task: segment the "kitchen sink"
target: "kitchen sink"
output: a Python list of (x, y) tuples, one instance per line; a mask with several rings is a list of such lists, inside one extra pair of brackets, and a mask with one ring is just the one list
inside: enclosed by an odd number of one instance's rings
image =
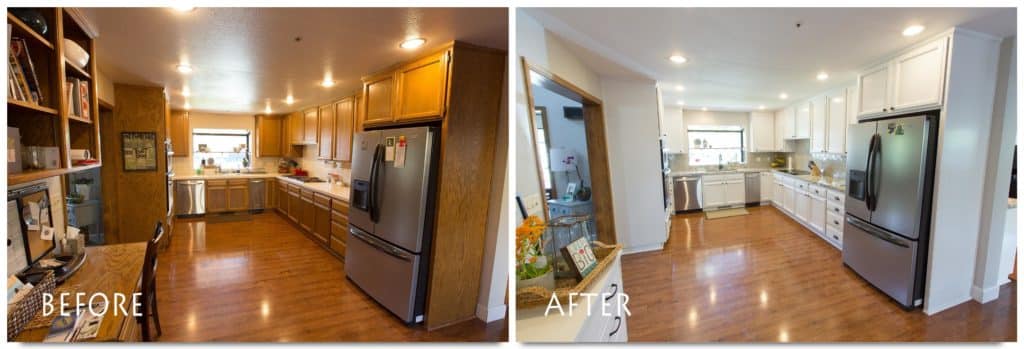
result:
[(288, 176), (284, 176), (284, 177), (300, 181), (300, 182), (311, 183), (316, 183), (325, 182), (324, 180), (317, 177), (302, 176), (294, 175), (286, 175)]

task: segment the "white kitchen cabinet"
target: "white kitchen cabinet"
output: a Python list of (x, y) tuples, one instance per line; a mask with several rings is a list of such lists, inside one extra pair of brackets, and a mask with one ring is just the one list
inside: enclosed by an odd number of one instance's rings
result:
[(795, 214), (798, 220), (806, 224), (810, 221), (811, 211), (811, 197), (808, 193), (799, 191), (795, 191)]
[(775, 179), (773, 177), (773, 183), (772, 203), (777, 207), (782, 207), (784, 198), (784, 186), (781, 181), (777, 178), (777, 174)]
[(814, 230), (820, 234), (824, 234), (825, 232), (827, 208), (826, 207), (826, 201), (824, 197), (809, 195), (811, 202), (810, 209), (810, 219), (809, 224)]
[(746, 197), (745, 196), (745, 182), (741, 173), (739, 179), (728, 179), (725, 183), (725, 205), (740, 205), (745, 204)]
[(908, 110), (918, 110), (941, 106), (945, 82), (945, 75), (949, 37), (944, 37), (914, 48), (895, 58), (865, 71), (858, 76), (858, 92), (859, 98), (857, 115), (863, 117), (893, 113), (898, 114)]
[(796, 112), (796, 108), (790, 106), (782, 110), (782, 123), (783, 129), (784, 139), (793, 139), (797, 138), (795, 126)]
[(774, 177), (771, 172), (766, 171), (759, 174), (760, 184), (760, 202), (768, 202), (772, 201), (772, 196), (774, 189)]
[(857, 107), (859, 102), (857, 85), (856, 85), (845, 88), (846, 93), (845, 110), (848, 124), (857, 124), (858, 120)]
[(774, 114), (774, 135), (773, 137), (775, 150), (782, 152), (788, 151), (785, 141), (789, 135), (787, 127), (787, 122), (790, 126), (792, 123), (792, 119), (785, 116), (786, 112), (786, 109), (776, 110)]
[(773, 113), (767, 112), (752, 112), (750, 115), (750, 139), (748, 147), (748, 151), (753, 152), (768, 152), (776, 150), (776, 145), (774, 132), (775, 124), (775, 119)]
[(712, 178), (708, 178), (711, 176), (706, 176), (702, 179), (701, 190), (703, 209), (712, 209), (726, 204), (726, 188), (725, 183), (726, 182)]
[(845, 154), (845, 139), (848, 121), (846, 113), (847, 103), (846, 89), (840, 89), (826, 94), (825, 99), (827, 106), (827, 135), (826, 139), (827, 145), (825, 151), (829, 153), (841, 154)]
[(684, 129), (682, 114), (668, 113), (668, 115), (664, 115), (662, 121), (662, 133), (666, 142), (665, 146), (668, 148), (668, 152), (676, 154), (683, 153), (687, 153), (688, 149), (688, 144), (686, 132)]
[(794, 132), (793, 139), (808, 139), (810, 136), (811, 110), (812, 107), (810, 101), (806, 101), (797, 105), (794, 118)]
[(794, 214), (795, 212), (796, 191), (791, 185), (784, 182), (783, 185), (784, 186), (783, 193), (783, 209), (790, 214)]
[(826, 109), (827, 111), (828, 95), (822, 95), (812, 99), (809, 103), (810, 105), (810, 126), (811, 130), (810, 137), (810, 152), (815, 153), (823, 153), (827, 151), (828, 127)]

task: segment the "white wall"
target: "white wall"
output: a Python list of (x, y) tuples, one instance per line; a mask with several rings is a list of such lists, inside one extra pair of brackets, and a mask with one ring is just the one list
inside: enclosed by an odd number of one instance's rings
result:
[[(578, 161), (580, 174), (587, 186), (591, 186), (589, 171), (589, 158), (587, 154), (587, 141), (585, 131), (585, 125), (582, 119), (572, 120), (565, 118), (563, 107), (583, 107), (580, 103), (569, 99), (543, 88), (535, 87), (532, 90), (534, 97), (534, 106), (539, 107), (546, 107), (547, 111), (548, 136), (550, 143), (548, 148), (565, 148), (574, 152)], [(554, 177), (554, 191), (560, 196), (564, 193), (568, 182), (580, 182), (575, 170), (567, 172), (555, 172)]]
[(602, 84), (605, 125), (611, 172), (613, 203), (618, 241), (627, 253), (661, 249), (667, 238), (664, 216), (663, 179), (661, 171), (661, 153), (659, 141), (659, 127), (656, 84), (654, 80), (638, 81), (629, 81), (603, 77)]

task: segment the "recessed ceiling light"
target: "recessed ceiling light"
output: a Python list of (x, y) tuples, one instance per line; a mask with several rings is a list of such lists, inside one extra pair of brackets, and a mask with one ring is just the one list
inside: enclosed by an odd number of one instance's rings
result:
[(264, 113), (268, 114), (272, 113), (272, 111), (271, 107), (269, 103), (267, 103), (265, 107)]
[(183, 63), (176, 65), (176, 70), (180, 73), (184, 74), (188, 74), (192, 72), (193, 70), (192, 66), (188, 64), (184, 63)]
[(191, 108), (191, 107), (190, 103), (186, 101), (184, 105), (184, 109), (186, 110), (190, 110)]
[(761, 105), (757, 108), (760, 110), (764, 110), (766, 107), (763, 105)]
[(680, 100), (676, 103), (680, 106), (684, 106), (685, 104), (686, 103), (682, 100)]
[(701, 110), (704, 111), (708, 111), (708, 108), (706, 107), (702, 107)]
[(826, 72), (822, 71), (823, 72), (819, 72), (816, 77), (818, 79), (816, 80), (822, 81), (826, 80), (830, 77), (829, 76)]
[(188, 97), (192, 94), (190, 94), (190, 89), (186, 86), (185, 88), (184, 86), (181, 93), (183, 97)]
[(684, 91), (685, 89), (686, 88), (682, 85), (676, 85), (675, 90), (678, 91)]
[(673, 55), (669, 57), (670, 61), (677, 64), (681, 64), (687, 62), (687, 58), (686, 58), (681, 55)]
[(291, 105), (294, 103), (294, 99), (292, 95), (288, 95), (285, 100), (285, 103), (289, 105)]
[(842, 103), (844, 98), (836, 97), (832, 99), (832, 102), (837, 103)]
[(399, 46), (404, 49), (409, 49), (409, 50), (418, 48), (425, 44), (426, 40), (422, 38), (411, 38), (402, 42)]
[(332, 79), (332, 75), (330, 73), (326, 73), (323, 78), (321, 82), (319, 83), (321, 87), (329, 88), (335, 85), (336, 82)]
[(783, 92), (784, 93), (780, 93), (778, 97), (783, 100), (788, 99), (788, 94)]
[(175, 11), (184, 13), (193, 11), (197, 8), (194, 6), (187, 6), (179, 4), (180, 5), (175, 5), (171, 8), (175, 10)]
[(912, 25), (905, 28), (902, 33), (903, 36), (914, 36), (920, 34), (925, 28), (924, 26), (918, 25)]

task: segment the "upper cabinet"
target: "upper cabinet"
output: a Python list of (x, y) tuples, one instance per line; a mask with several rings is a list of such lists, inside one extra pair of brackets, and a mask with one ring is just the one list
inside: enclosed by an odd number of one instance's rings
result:
[(295, 145), (298, 144), (303, 144), (305, 139), (304, 134), (304, 121), (303, 112), (297, 111), (290, 114), (287, 117), (286, 123), (288, 143)]
[(278, 157), (283, 156), (285, 147), (283, 136), (285, 135), (284, 126), (285, 119), (281, 116), (263, 115), (256, 115), (256, 121), (255, 144), (255, 157)]
[(449, 69), (453, 56), (451, 47), (440, 52), (434, 53), (414, 61), (400, 65), (385, 72), (376, 74), (363, 79), (364, 83), (362, 104), (365, 109), (362, 122), (364, 126), (375, 126), (424, 121), (438, 120), (444, 117), (449, 83)]
[(793, 127), (792, 108), (785, 108), (775, 112), (774, 129), (774, 140), (776, 151), (787, 151), (785, 140), (789, 138), (793, 131)]
[(303, 111), (302, 121), (303, 125), (302, 127), (303, 131), (303, 144), (316, 144), (318, 140), (318, 135), (317, 128), (319, 120), (318, 116), (319, 110), (315, 107)]
[(824, 100), (827, 106), (827, 132), (825, 152), (839, 154), (845, 153), (845, 140), (847, 125), (847, 117), (846, 113), (848, 102), (847, 89), (839, 89), (825, 95)]
[(665, 115), (661, 126), (665, 129), (662, 132), (665, 137), (665, 145), (670, 153), (678, 154), (687, 153), (688, 149), (688, 143), (686, 139), (686, 132), (684, 128), (683, 117), (682, 112)]
[(809, 102), (810, 106), (810, 152), (826, 152), (827, 143), (827, 117), (826, 113), (827, 101), (827, 97), (823, 95), (814, 98)]
[(400, 67), (395, 74), (396, 84), (396, 108), (395, 121), (407, 121), (423, 119), (434, 119), (441, 118), (445, 109), (445, 101), (448, 71), (448, 58), (451, 51), (446, 51), (429, 56)]
[(810, 137), (811, 110), (812, 106), (810, 101), (809, 101), (798, 104), (795, 108), (794, 121), (794, 131), (792, 139), (806, 139)]
[(169, 124), (170, 124), (169, 137), (171, 141), (171, 147), (175, 157), (187, 157), (191, 151), (190, 142), (190, 134), (191, 132), (188, 112), (184, 111), (173, 111), (170, 113)]
[(904, 112), (938, 107), (942, 105), (949, 38), (944, 37), (915, 48), (887, 62), (867, 70), (858, 77), (858, 116), (865, 117), (887, 114), (898, 114)]
[(351, 154), (352, 144), (356, 115), (356, 97), (352, 96), (343, 99), (333, 104), (335, 116), (334, 129), (334, 147), (333, 160), (340, 161), (351, 161)]
[(776, 151), (776, 144), (774, 135), (775, 123), (775, 118), (773, 114), (769, 112), (752, 112), (750, 116), (750, 132), (749, 151), (754, 152), (763, 152)]
[(318, 126), (317, 131), (318, 159), (333, 159), (334, 145), (335, 112), (333, 104), (322, 105), (318, 109)]

